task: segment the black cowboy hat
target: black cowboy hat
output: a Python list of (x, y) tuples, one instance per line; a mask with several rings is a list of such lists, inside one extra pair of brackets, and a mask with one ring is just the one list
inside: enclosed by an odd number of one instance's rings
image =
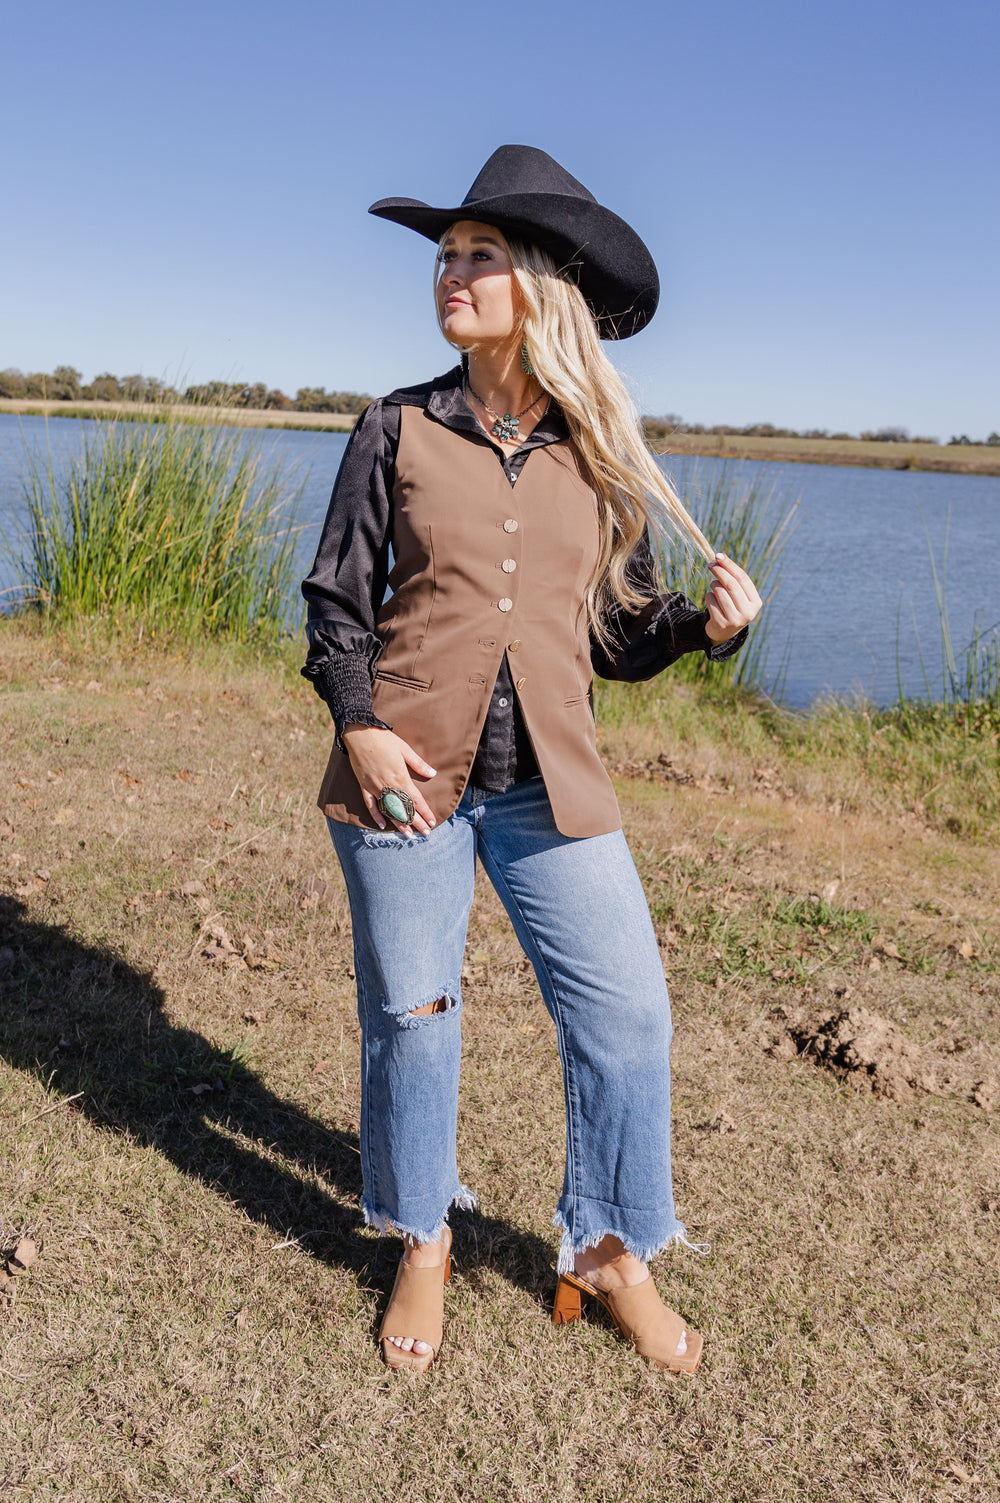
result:
[(660, 292), (656, 267), (646, 246), (626, 222), (598, 203), (591, 193), (542, 150), (522, 145), (505, 145), (497, 149), (483, 167), (462, 203), (455, 208), (435, 208), (418, 200), (388, 197), (373, 204), (368, 212), (404, 225), (436, 242), (453, 223), (462, 219), (486, 223), (551, 253), (563, 276), (578, 283), (604, 339), (624, 339), (644, 328), (655, 312)]

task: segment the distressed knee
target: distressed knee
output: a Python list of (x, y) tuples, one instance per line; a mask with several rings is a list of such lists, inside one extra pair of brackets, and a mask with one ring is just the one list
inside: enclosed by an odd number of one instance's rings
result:
[(408, 1015), (412, 1017), (421, 1017), (445, 1011), (448, 1005), (447, 999), (443, 996), (424, 1006), (412, 1010)]
[(433, 1015), (451, 1013), (460, 1007), (460, 994), (457, 987), (453, 991), (446, 988), (436, 997), (425, 1003), (421, 1001), (416, 1006), (384, 1004), (386, 1010), (394, 1019), (400, 1027), (407, 1028), (426, 1026)]

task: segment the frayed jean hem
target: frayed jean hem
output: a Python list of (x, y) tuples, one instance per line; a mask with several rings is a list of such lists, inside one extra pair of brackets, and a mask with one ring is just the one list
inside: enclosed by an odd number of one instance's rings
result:
[(430, 1230), (414, 1225), (407, 1224), (389, 1215), (366, 1199), (362, 1199), (362, 1209), (366, 1225), (374, 1227), (383, 1236), (393, 1228), (401, 1235), (421, 1244), (440, 1241), (448, 1222), (448, 1215), (452, 1209), (475, 1210), (478, 1198), (467, 1187), (461, 1186), (439, 1219)]
[(620, 1227), (607, 1227), (574, 1239), (562, 1211), (557, 1211), (553, 1218), (553, 1224), (562, 1229), (563, 1233), (558, 1254), (557, 1274), (574, 1272), (575, 1266), (575, 1257), (585, 1251), (598, 1245), (608, 1236), (616, 1236), (628, 1253), (644, 1263), (648, 1263), (661, 1252), (673, 1247), (680, 1246), (703, 1255), (708, 1255), (711, 1250), (710, 1245), (693, 1243), (688, 1240), (685, 1228), (679, 1222), (671, 1234), (658, 1242), (645, 1244), (625, 1234)]

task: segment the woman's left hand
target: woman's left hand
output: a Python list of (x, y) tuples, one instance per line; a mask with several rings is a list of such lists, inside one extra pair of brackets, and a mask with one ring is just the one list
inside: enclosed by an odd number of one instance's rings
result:
[(706, 595), (705, 606), (710, 615), (705, 628), (706, 634), (714, 644), (720, 645), (728, 641), (752, 621), (762, 609), (762, 601), (753, 582), (744, 569), (720, 552), (709, 567), (714, 577)]

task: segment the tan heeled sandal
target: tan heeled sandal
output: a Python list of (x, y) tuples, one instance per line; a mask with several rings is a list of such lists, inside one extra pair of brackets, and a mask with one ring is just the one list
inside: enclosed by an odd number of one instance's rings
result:
[[(622, 1338), (631, 1343), (639, 1353), (659, 1368), (675, 1372), (694, 1373), (700, 1361), (704, 1345), (702, 1335), (686, 1326), (682, 1318), (663, 1304), (651, 1276), (638, 1285), (607, 1292), (597, 1289), (574, 1273), (563, 1273), (559, 1278), (553, 1311), (553, 1324), (562, 1325), (582, 1318), (584, 1299), (595, 1298), (605, 1307)], [(677, 1350), (682, 1336), (686, 1336), (686, 1350), (679, 1356)]]
[[(443, 1265), (427, 1268), (415, 1267), (400, 1259), (392, 1293), (379, 1330), (379, 1339), (384, 1360), (388, 1368), (423, 1374), (427, 1372), (439, 1351), (443, 1336), (443, 1292), (451, 1277), (451, 1232), (446, 1227), (445, 1257)], [(419, 1354), (396, 1347), (389, 1338), (398, 1335), (427, 1343), (432, 1349), (430, 1353)]]

